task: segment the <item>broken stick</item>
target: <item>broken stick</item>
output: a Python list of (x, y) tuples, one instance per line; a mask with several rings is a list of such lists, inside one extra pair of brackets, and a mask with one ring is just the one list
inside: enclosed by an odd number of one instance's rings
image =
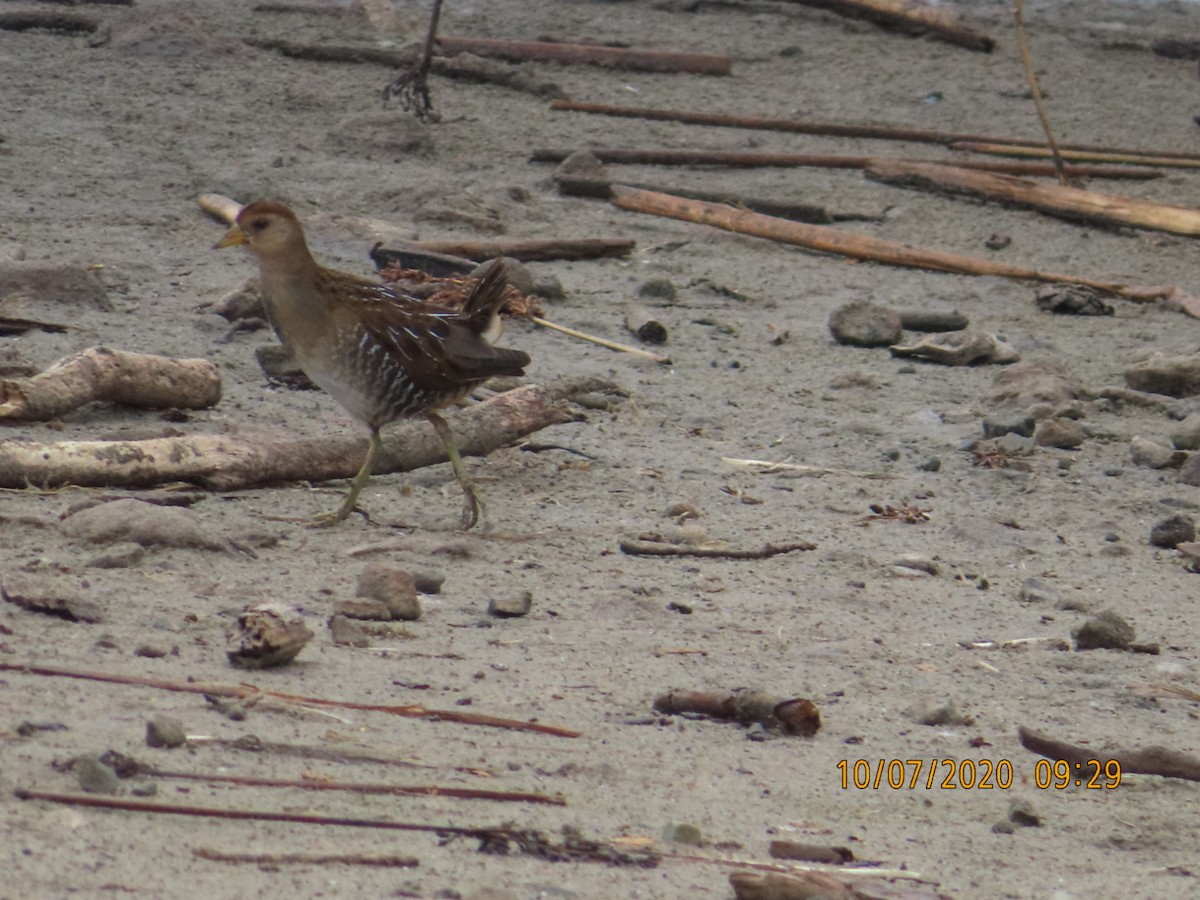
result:
[(761, 724), (767, 727), (777, 727), (787, 734), (811, 737), (820, 729), (820, 714), (815, 704), (809, 699), (778, 697), (759, 690), (738, 689), (731, 691), (699, 691), (673, 690), (656, 698), (653, 704), (655, 711), (667, 714), (693, 713), (719, 719), (735, 721), (744, 724)]
[(1010, 205), (1032, 208), (1060, 218), (1112, 226), (1130, 226), (1190, 236), (1200, 235), (1200, 210), (1100, 193), (1059, 185), (1048, 185), (1003, 175), (972, 171), (953, 165), (877, 159), (865, 171), (866, 178), (898, 186), (980, 197)]
[[(991, 275), (1023, 280), (1079, 284), (1142, 301), (1147, 299), (1146, 289), (1081, 277), (1042, 271), (993, 260), (966, 256), (838, 230), (830, 227), (793, 222), (739, 210), (729, 207), (614, 185), (614, 204), (623, 209), (683, 220), (853, 258), (873, 260), (893, 265), (972, 275)], [(1173, 286), (1153, 288), (1158, 297), (1168, 297), (1172, 292)]]
[(595, 259), (626, 256), (635, 248), (635, 242), (630, 239), (608, 238), (579, 239), (521, 239), (490, 241), (432, 240), (413, 242), (416, 247), (434, 253), (460, 257), (478, 262), (502, 256), (522, 261), (548, 261), (564, 259)]
[(679, 556), (730, 559), (737, 560), (757, 560), (797, 551), (808, 551), (816, 549), (816, 545), (807, 541), (796, 541), (776, 543), (768, 543), (759, 548), (740, 548), (703, 544), (699, 545), (668, 542), (656, 536), (644, 536), (636, 540), (628, 539), (622, 540), (619, 545), (621, 551), (629, 555), (658, 556)]
[(991, 37), (960, 24), (953, 12), (945, 8), (939, 8), (914, 0), (791, 0), (802, 5), (828, 10), (842, 16), (867, 19), (889, 28), (899, 28), (911, 32), (926, 32), (939, 39), (972, 50), (989, 53), (994, 49), (995, 42)]
[[(360, 467), (366, 443), (357, 438), (264, 441), (232, 435), (212, 434), (136, 441), (68, 441), (49, 443), (14, 441), (0, 442), (0, 487), (81, 485), (86, 486), (142, 487), (185, 481), (212, 490), (226, 491), (285, 481), (321, 481), (352, 477)], [(560, 379), (543, 386), (530, 385), (498, 395), (449, 418), (459, 452), (480, 457), (542, 428), (570, 420), (569, 397), (613, 387), (602, 379), (576, 377)], [(424, 422), (409, 421), (390, 429), (374, 469), (377, 474), (410, 470), (447, 461), (442, 443)]]
[(1065, 761), (1076, 768), (1071, 777), (1077, 784), (1080, 777), (1085, 781), (1092, 776), (1105, 775), (1105, 782), (1109, 781), (1107, 764), (1114, 762), (1119, 766), (1117, 783), (1121, 774), (1149, 774), (1200, 782), (1200, 758), (1161, 747), (1154, 747), (1133, 751), (1108, 751), (1099, 753), (1089, 747), (1081, 747), (1020, 726), (1017, 732), (1022, 746), (1034, 753), (1052, 759)]
[(87, 403), (97, 401), (147, 408), (199, 409), (214, 406), (221, 397), (221, 380), (217, 366), (205, 359), (179, 359), (94, 347), (60, 360), (44, 371), (27, 379), (0, 382), (0, 420), (45, 420), (57, 418)]

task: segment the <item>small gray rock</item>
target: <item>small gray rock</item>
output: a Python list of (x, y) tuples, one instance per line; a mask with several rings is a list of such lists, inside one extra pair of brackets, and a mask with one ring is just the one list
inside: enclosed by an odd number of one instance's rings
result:
[(1200, 449), (1200, 414), (1192, 413), (1182, 420), (1171, 434), (1172, 445), (1177, 449), (1190, 451)]
[(186, 731), (181, 720), (167, 715), (156, 715), (147, 721), (145, 739), (147, 746), (157, 748), (173, 748), (185, 745), (187, 741)]
[(1030, 802), (1026, 800), (1016, 799), (1009, 805), (1008, 820), (1021, 827), (1041, 827), (1042, 821)]
[(937, 727), (948, 726), (952, 727), (970, 725), (974, 723), (973, 717), (960, 713), (955, 703), (951, 700), (939, 706), (923, 708), (911, 711), (914, 719), (922, 725)]
[(999, 452), (1012, 456), (1024, 456), (1032, 454), (1036, 448), (1036, 444), (1033, 438), (1020, 435), (1014, 432), (1010, 432), (1000, 437), (996, 442), (996, 448)]
[(153, 659), (163, 658), (168, 655), (168, 650), (160, 645), (149, 643), (141, 643), (136, 646), (134, 650), (134, 655), (139, 657)]
[(1128, 649), (1135, 637), (1135, 630), (1123, 617), (1111, 610), (1106, 610), (1089, 619), (1072, 633), (1078, 651), (1097, 649)]
[(97, 756), (80, 756), (76, 759), (73, 768), (81, 790), (87, 793), (93, 793), (114, 795), (120, 793), (120, 781), (114, 769), (100, 760)]
[(703, 835), (701, 830), (698, 826), (688, 823), (677, 823), (671, 822), (665, 827), (663, 833), (663, 839), (668, 842), (690, 846), (700, 846), (703, 842)]
[(1200, 393), (1200, 353), (1188, 356), (1166, 357), (1158, 356), (1127, 369), (1124, 374), (1126, 385), (1135, 390), (1165, 395), (1179, 398), (1193, 396)]
[(137, 564), (145, 555), (145, 548), (134, 542), (119, 542), (109, 546), (102, 552), (94, 556), (85, 563), (87, 567), (110, 569), (128, 568)]
[(343, 598), (335, 601), (333, 611), (335, 616), (343, 616), (351, 619), (373, 621), (392, 621), (392, 615), (386, 604), (381, 600), (371, 598), (357, 597), (350, 599)]
[(514, 618), (526, 616), (530, 612), (532, 605), (532, 593), (527, 590), (520, 590), (510, 592), (502, 596), (489, 598), (487, 610), (489, 615), (499, 618)]
[(229, 551), (228, 541), (208, 531), (197, 516), (189, 510), (152, 504), (130, 498), (123, 498), (91, 506), (70, 514), (63, 522), (61, 528), (71, 538), (96, 543), (134, 542), (144, 547), (162, 546), (220, 551)]
[(1200, 453), (1191, 453), (1183, 462), (1180, 467), (1177, 480), (1182, 483), (1194, 486), (1200, 486)]
[(655, 278), (643, 282), (638, 289), (638, 295), (641, 299), (655, 301), (666, 304), (671, 304), (677, 301), (677, 288), (669, 278)]
[(0, 583), (0, 596), (6, 601), (29, 611), (54, 615), (70, 621), (97, 623), (104, 620), (99, 604), (82, 597), (77, 588), (61, 578), (42, 576), (8, 575)]
[(1012, 433), (1025, 437), (1033, 436), (1036, 425), (1035, 417), (1023, 412), (998, 412), (985, 417), (982, 422), (982, 429), (985, 438), (996, 438)]
[(1170, 448), (1136, 435), (1130, 442), (1130, 454), (1131, 460), (1135, 465), (1146, 468), (1160, 469), (1171, 465), (1176, 455)]
[(894, 310), (864, 301), (855, 301), (839, 308), (831, 314), (828, 326), (833, 337), (839, 344), (864, 347), (880, 347), (893, 345), (902, 337), (903, 329), (900, 314)]
[(1025, 579), (1022, 583), (1018, 593), (1018, 599), (1024, 603), (1054, 603), (1057, 599), (1057, 594), (1052, 588), (1035, 578), (1030, 577)]
[(1051, 447), (1061, 449), (1076, 449), (1082, 445), (1086, 439), (1086, 434), (1084, 430), (1077, 422), (1064, 418), (1051, 418), (1041, 423), (1037, 430), (1036, 443), (1040, 446)]
[(378, 601), (384, 604), (393, 619), (404, 621), (415, 621), (421, 618), (422, 609), (414, 577), (408, 570), (390, 563), (376, 562), (368, 565), (359, 575), (356, 596)]
[(1168, 549), (1174, 549), (1178, 544), (1195, 541), (1196, 531), (1195, 521), (1189, 516), (1182, 514), (1177, 514), (1159, 521), (1152, 527), (1149, 539), (1151, 545)]
[(440, 594), (443, 585), (446, 577), (443, 573), (435, 571), (418, 571), (412, 573), (415, 587), (418, 592), (423, 594), (432, 595)]

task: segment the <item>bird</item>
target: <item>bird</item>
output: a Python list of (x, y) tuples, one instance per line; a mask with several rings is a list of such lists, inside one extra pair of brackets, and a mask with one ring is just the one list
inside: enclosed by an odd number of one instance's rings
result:
[(497, 261), (475, 285), (459, 311), (425, 303), (388, 284), (321, 266), (310, 252), (300, 220), (290, 208), (275, 200), (257, 200), (243, 207), (215, 249), (245, 244), (258, 260), (262, 298), (271, 327), (307, 376), (370, 430), (370, 440), (365, 460), (339, 509), (310, 519), (314, 525), (331, 525), (346, 519), (354, 510), (382, 444), (380, 431), (388, 422), (423, 415), (438, 434), (464, 494), (462, 528), (471, 530), (484, 516), (484, 507), (457, 449), (449, 425), (437, 411), (456, 402), (490, 377), (522, 375), (531, 358), (523, 351), (493, 346), (503, 332), (498, 312), (507, 284), (505, 266)]

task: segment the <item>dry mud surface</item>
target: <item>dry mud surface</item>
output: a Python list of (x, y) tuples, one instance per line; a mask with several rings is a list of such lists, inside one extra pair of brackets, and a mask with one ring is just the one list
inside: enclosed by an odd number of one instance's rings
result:
[[(850, 847), (858, 859), (919, 874), (926, 888), (959, 898), (1197, 897), (1197, 783), (1139, 775), (1117, 790), (1039, 789), (1019, 725), (1093, 747), (1200, 752), (1197, 706), (1169, 689), (1197, 690), (1196, 576), (1174, 551), (1148, 543), (1156, 521), (1197, 512), (1199, 489), (1130, 459), (1136, 435), (1167, 445), (1190, 401), (1155, 407), (1093, 399), (1143, 357), (1194, 353), (1198, 323), (1168, 306), (1117, 301), (1113, 317), (1054, 316), (1036, 309), (1031, 285), (861, 264), (559, 195), (531, 148), (597, 145), (946, 157), (935, 148), (553, 113), (544, 97), (500, 86), (433, 79), (440, 124), (424, 126), (379, 101), (387, 67), (295, 61), (244, 44), (246, 37), (372, 45), (410, 40), (349, 9), (267, 13), (233, 0), (188, 4), (141, 0), (136, 7), (77, 7), (108, 29), (107, 38), (0, 30), (0, 251), (3, 257), (97, 266), (113, 309), (97, 309), (82, 292), (29, 298), (6, 314), (73, 323), (75, 331), (0, 337), (3, 358), (38, 368), (92, 345), (215, 361), (225, 380), (221, 403), (174, 422), (157, 413), (92, 404), (52, 424), (3, 424), (0, 439), (38, 441), (221, 433), (263, 439), (354, 434), (357, 426), (325, 395), (269, 387), (253, 357), (269, 332), (228, 333), (210, 306), (253, 272), (244, 252), (209, 250), (222, 229), (195, 205), (201, 191), (286, 200), (307, 221), (312, 248), (328, 264), (368, 273), (367, 251), (378, 239), (626, 236), (638, 242), (628, 259), (535, 264), (567, 292), (546, 314), (558, 322), (624, 341), (623, 314), (647, 280), (671, 280), (675, 302), (650, 301), (671, 333), (666, 367), (514, 322), (505, 341), (532, 354), (531, 381), (583, 373), (615, 380), (630, 397), (534, 436), (541, 452), (514, 446), (473, 461), (495, 526), (489, 534), (455, 534), (460, 498), (446, 466), (374, 478), (361, 501), (373, 516), (317, 531), (268, 518), (310, 515), (337, 504), (344, 485), (280, 485), (201, 497), (190, 507), (198, 530), (256, 548), (253, 553), (153, 547), (122, 569), (88, 566), (102, 552), (61, 525), (63, 511), (104, 491), (16, 491), (0, 495), (0, 574), (7, 583), (68, 586), (101, 621), (77, 623), (0, 604), (0, 661), (177, 681), (248, 682), (270, 690), (371, 704), (419, 704), (577, 729), (574, 739), (353, 711), (255, 705), (236, 721), (194, 695), (6, 671), (0, 674), (0, 897), (732, 897), (727, 866), (669, 858), (649, 869), (479, 853), (470, 838), (441, 844), (433, 834), (117, 812), (14, 799), (13, 790), (78, 791), (63, 761), (112, 748), (162, 769), (271, 778), (403, 783), (563, 794), (566, 806), (275, 789), (159, 778), (153, 802), (473, 827), (510, 822), (560, 839), (565, 826), (597, 840), (661, 837), (670, 822), (698, 826), (703, 846), (658, 845), (674, 853), (764, 860), (774, 838)], [(1004, 3), (970, 5), (969, 20), (999, 39), (990, 56), (784, 3), (522, 2), (447, 2), (445, 34), (622, 42), (732, 55), (732, 78), (528, 65), (527, 73), (578, 100), (1032, 136), (1039, 134)], [(852, 171), (813, 169), (626, 169), (620, 178), (787, 198), (881, 218), (842, 225), (862, 233), (1093, 277), (1200, 290), (1200, 259), (1188, 237), (1075, 225), (1032, 213), (881, 186)], [(1070, 2), (1026, 10), (1051, 115), (1062, 141), (1187, 151), (1196, 147), (1196, 64), (1155, 57), (1151, 41), (1195, 29), (1196, 7)], [(1070, 407), (1086, 437), (1074, 451), (1040, 447), (1019, 467), (981, 468), (966, 447), (995, 408), (996, 366), (945, 368), (833, 343), (827, 317), (850, 300), (961, 312), (1032, 360), (1063, 364), (1082, 390)], [(442, 593), (424, 597), (425, 618), (363, 648), (335, 645), (325, 622), (370, 562), (443, 573)], [(815, 738), (777, 737), (714, 720), (655, 716), (650, 703), (665, 690), (745, 688), (813, 699), (824, 723)], [(292, 666), (249, 674), (229, 667), (226, 641), (243, 606), (270, 600), (296, 605), (317, 635)], [(839, 761), (968, 761), (1012, 766), (1008, 789), (842, 787)], [(693, 533), (741, 547), (808, 539), (817, 549), (759, 560), (631, 557), (617, 549), (623, 536), (678, 530), (667, 509), (694, 506)], [(1073, 629), (1099, 610), (1115, 610), (1162, 653), (1062, 650)], [(196, 741), (189, 751), (145, 747), (146, 719), (178, 717), (189, 735), (325, 748), (333, 761)], [(417, 868), (212, 862), (195, 850), (231, 853), (405, 855)], [(1173, 169), (1163, 179), (1092, 187), (1191, 205), (1198, 176)], [(823, 477), (755, 474), (722, 458), (767, 459), (841, 470)], [(529, 590), (534, 601), (526, 618), (490, 619), (487, 599)], [(1015, 800), (1032, 804), (1041, 826), (994, 831)], [(873, 505), (920, 508), (923, 521), (865, 520)], [(1034, 638), (1020, 649), (965, 649), (963, 643)], [(934, 576), (893, 565), (908, 554), (937, 563)], [(350, 762), (352, 752), (405, 761), (402, 767)], [(419, 24), (423, 8), (399, 6), (400, 19)], [(950, 703), (944, 724), (921, 723)]]

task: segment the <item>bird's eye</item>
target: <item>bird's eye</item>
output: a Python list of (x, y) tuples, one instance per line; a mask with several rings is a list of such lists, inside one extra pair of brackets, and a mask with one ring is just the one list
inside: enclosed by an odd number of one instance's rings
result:
[(261, 233), (267, 228), (269, 223), (267, 219), (263, 218), (259, 218), (251, 221), (249, 225), (250, 231), (254, 233)]

